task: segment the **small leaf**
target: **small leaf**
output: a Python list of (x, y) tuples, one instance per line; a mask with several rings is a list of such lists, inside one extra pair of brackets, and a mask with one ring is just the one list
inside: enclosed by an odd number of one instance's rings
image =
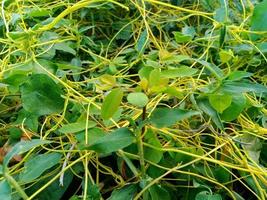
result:
[(210, 194), (210, 193), (206, 191), (201, 191), (203, 192), (200, 192), (196, 195), (195, 200), (222, 200), (222, 198), (220, 194)]
[(147, 105), (145, 104), (147, 104), (149, 100), (147, 96), (145, 96), (147, 95), (141, 92), (136, 92), (134, 93), (130, 93), (127, 97), (128, 102), (134, 105), (139, 107), (143, 107)]
[(230, 61), (234, 56), (232, 51), (231, 50), (225, 51), (227, 50), (222, 50), (219, 52), (220, 60), (223, 62), (221, 63), (226, 63)]
[(41, 154), (34, 157), (26, 162), (24, 167), (25, 169), (20, 174), (20, 181), (24, 183), (27, 183), (32, 181), (40, 176), (43, 172), (57, 164), (58, 164), (61, 158), (61, 154), (57, 153), (51, 153), (47, 154)]
[(48, 76), (44, 74), (35, 74), (30, 77), (30, 79), (20, 86), (22, 104), (24, 109), (29, 112), (40, 116), (43, 115), (51, 114), (61, 112), (64, 106), (64, 100), (61, 96), (62, 92), (59, 86)]
[(177, 122), (193, 116), (196, 115), (200, 114), (200, 113), (196, 111), (184, 110), (180, 109), (164, 108), (156, 108), (154, 112), (152, 114), (150, 119), (151, 123), (160, 128), (163, 127), (167, 127), (173, 125)]
[(211, 94), (213, 95), (209, 95), (209, 101), (211, 105), (217, 112), (221, 113), (231, 105), (232, 100), (232, 96), (227, 94)]
[(140, 35), (140, 36), (137, 42), (136, 43), (135, 49), (136, 47), (136, 50), (140, 53), (138, 54), (143, 54), (144, 51), (147, 43), (148, 41), (148, 36), (146, 28)]
[(175, 40), (177, 43), (184, 43), (188, 42), (192, 40), (192, 35), (182, 34), (184, 33), (178, 32), (173, 32)]
[(69, 53), (73, 55), (76, 55), (76, 51), (72, 48), (66, 43), (62, 42), (64, 43), (59, 43), (55, 44), (54, 49), (61, 51), (63, 51), (67, 53)]
[(194, 75), (199, 70), (185, 66), (180, 67), (175, 69), (170, 69), (162, 71), (161, 74), (162, 76), (167, 78), (171, 78), (186, 77)]
[(115, 88), (117, 89), (113, 89), (105, 98), (103, 104), (101, 108), (101, 117), (105, 120), (106, 120), (112, 117), (118, 109), (123, 97), (123, 91), (119, 88)]
[(3, 200), (11, 200), (11, 192), (12, 192), (11, 188), (9, 184), (6, 180), (2, 180), (1, 182), (0, 180), (0, 199)]
[(121, 128), (117, 130), (104, 136), (104, 137), (99, 138), (90, 145), (89, 145), (87, 149), (97, 151), (95, 152), (100, 153), (107, 154), (113, 152), (128, 146), (134, 142), (135, 138), (131, 131), (129, 129), (125, 128)]
[(7, 166), (9, 161), (10, 161), (13, 156), (18, 155), (19, 155), (28, 151), (31, 149), (36, 147), (42, 145), (50, 143), (50, 141), (43, 140), (37, 139), (33, 139), (29, 141), (22, 141), (17, 143), (8, 153), (4, 158), (3, 163), (4, 166)]
[(133, 199), (138, 189), (138, 186), (133, 184), (129, 185), (127, 185), (120, 189), (113, 190), (112, 194), (111, 195), (108, 199), (109, 200), (128, 200)]
[[(86, 121), (81, 121), (79, 122), (71, 123), (63, 125), (59, 130), (59, 132), (67, 134), (65, 133), (74, 133), (82, 131), (86, 129)], [(87, 127), (90, 128), (94, 127), (95, 125), (96, 127), (96, 123), (92, 121), (88, 121), (87, 123)]]

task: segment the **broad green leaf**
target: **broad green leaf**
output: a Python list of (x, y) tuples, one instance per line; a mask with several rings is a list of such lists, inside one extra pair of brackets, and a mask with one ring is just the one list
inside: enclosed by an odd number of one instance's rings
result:
[(109, 200), (129, 200), (133, 199), (136, 193), (137, 193), (138, 187), (137, 185), (133, 184), (129, 185), (127, 185), (120, 189), (113, 190), (112, 194), (111, 195), (108, 199)]
[(218, 114), (219, 113), (215, 111), (212, 107), (207, 99), (199, 99), (197, 102), (198, 107), (205, 113), (210, 116), (210, 117), (214, 123), (215, 123), (218, 128), (223, 129), (223, 125), (220, 118)]
[(227, 94), (213, 94), (209, 95), (209, 101), (211, 105), (217, 112), (221, 113), (231, 105), (232, 100), (232, 96)]
[(161, 73), (162, 76), (168, 78), (172, 78), (185, 77), (194, 75), (199, 70), (185, 66), (183, 66), (178, 68), (173, 69), (163, 70)]
[(195, 198), (195, 200), (222, 200), (222, 198), (220, 194), (210, 194), (210, 193), (206, 191), (201, 191), (203, 192), (198, 193)]
[(49, 153), (47, 154), (42, 154), (35, 156), (27, 161), (26, 162), (24, 166), (24, 170), (20, 173), (20, 181), (24, 183), (27, 183), (32, 181), (40, 176), (44, 172), (57, 164), (59, 164), (61, 158), (61, 154), (57, 153)]
[(9, 162), (12, 158), (13, 156), (22, 154), (30, 150), (31, 149), (36, 147), (42, 145), (50, 143), (50, 141), (43, 140), (37, 139), (33, 139), (29, 141), (21, 141), (16, 144), (7, 154), (4, 158), (3, 163), (4, 166), (7, 166)]
[(0, 180), (0, 199), (3, 200), (11, 200), (11, 192), (12, 192), (11, 188), (9, 184), (6, 180), (2, 180), (1, 182)]
[(59, 86), (48, 76), (44, 74), (35, 74), (31, 76), (29, 80), (22, 84), (20, 87), (22, 103), (24, 109), (29, 112), (40, 116), (50, 114), (57, 113), (61, 112), (64, 106), (64, 100), (61, 96), (62, 92)]
[(246, 100), (245, 96), (241, 93), (242, 94), (236, 94), (232, 96), (232, 102), (230, 106), (226, 109), (224, 110), (220, 116), (222, 120), (226, 121), (230, 121), (234, 120), (238, 117), (245, 107), (246, 105)]
[(190, 35), (184, 34), (180, 32), (173, 32), (174, 37), (176, 42), (179, 43), (184, 43), (188, 42), (192, 40), (192, 35)]
[(118, 109), (123, 97), (123, 91), (119, 88), (118, 88), (111, 90), (111, 91), (105, 98), (101, 108), (101, 117), (105, 120), (106, 120), (112, 117)]
[(177, 122), (191, 117), (195, 115), (199, 115), (200, 113), (196, 111), (186, 110), (179, 109), (165, 108), (156, 108), (152, 114), (150, 119), (151, 123), (160, 128), (163, 127), (167, 127), (173, 125)]
[(97, 153), (101, 153), (106, 154), (111, 153), (128, 146), (134, 142), (135, 138), (133, 134), (129, 129), (125, 128), (120, 128), (113, 132), (106, 135), (105, 136), (98, 139), (88, 146), (87, 149), (96, 151)]
[(228, 77), (228, 80), (235, 81), (245, 78), (252, 76), (254, 74), (244, 71), (234, 71), (230, 73)]
[(127, 97), (128, 102), (138, 107), (143, 107), (147, 105), (145, 104), (147, 104), (149, 100), (147, 96), (145, 96), (147, 95), (141, 92), (133, 92), (135, 93), (130, 93)]
[[(86, 129), (86, 121), (81, 121), (73, 123), (65, 124), (59, 129), (59, 132), (67, 134), (65, 133), (74, 133), (82, 131)], [(97, 125), (96, 124), (96, 123), (92, 121), (88, 121), (87, 124), (87, 128), (91, 128)]]
[(10, 138), (12, 140), (19, 140), (21, 137), (23, 133), (22, 133), (21, 129), (20, 129), (16, 127), (12, 127), (8, 129)]
[[(266, 9), (267, 11), (267, 0), (262, 1), (262, 2), (255, 6), (251, 20), (251, 30), (254, 31), (267, 31), (267, 14)], [(265, 36), (263, 35), (251, 34), (251, 38), (252, 40), (256, 40), (261, 38)]]

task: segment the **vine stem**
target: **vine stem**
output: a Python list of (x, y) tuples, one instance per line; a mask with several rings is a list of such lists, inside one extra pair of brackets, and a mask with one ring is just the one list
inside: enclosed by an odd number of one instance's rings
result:
[(26, 200), (30, 198), (27, 196), (27, 195), (17, 182), (12, 176), (7, 173), (5, 173), (4, 176), (9, 183), (9, 184), (13, 186), (23, 199)]

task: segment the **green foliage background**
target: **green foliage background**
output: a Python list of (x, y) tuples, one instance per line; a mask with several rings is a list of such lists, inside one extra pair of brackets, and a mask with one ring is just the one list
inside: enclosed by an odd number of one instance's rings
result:
[(58, 1), (44, 0), (1, 0), (0, 36), (0, 147), (0, 199), (88, 199), (92, 200), (105, 199), (113, 200), (128, 199), (163, 200), (180, 199), (212, 200), (229, 199), (267, 199), (267, 112), (266, 108), (267, 92), (266, 59), (267, 47), (267, 0), (120, 0), (62, 0)]

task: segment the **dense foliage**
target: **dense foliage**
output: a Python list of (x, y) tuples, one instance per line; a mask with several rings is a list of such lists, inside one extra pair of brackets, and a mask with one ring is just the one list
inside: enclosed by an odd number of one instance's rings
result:
[(267, 0), (83, 0), (1, 0), (0, 36), (0, 200), (28, 199), (115, 200), (136, 199), (152, 200), (193, 199), (200, 200), (243, 199), (250, 200), (267, 198), (267, 76), (266, 72), (267, 52)]

